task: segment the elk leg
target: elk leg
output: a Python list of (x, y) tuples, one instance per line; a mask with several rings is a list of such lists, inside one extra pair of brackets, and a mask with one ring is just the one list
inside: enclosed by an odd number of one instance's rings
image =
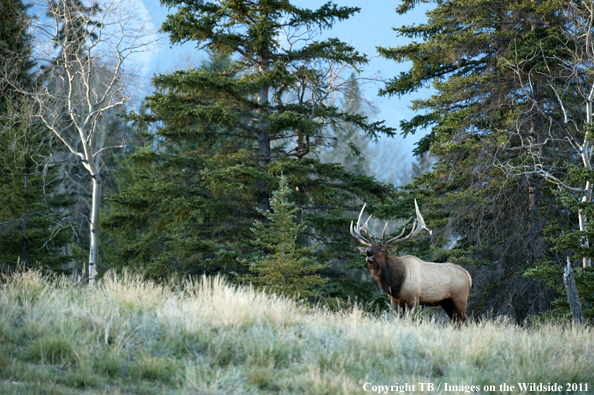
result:
[(457, 317), (455, 313), (456, 313), (456, 307), (454, 302), (450, 299), (443, 299), (439, 304), (445, 311), (451, 320), (456, 320)]
[(399, 317), (401, 317), (405, 316), (407, 309), (407, 305), (408, 304), (399, 302), (397, 299), (391, 296), (390, 297), (391, 299), (395, 308), (396, 312), (397, 313)]
[(415, 299), (411, 300), (407, 303), (407, 311), (411, 311), (412, 313), (413, 320), (416, 320), (417, 318), (417, 314), (416, 316), (418, 306), (419, 306), (418, 300), (413, 300)]
[(454, 301), (456, 315), (459, 322), (464, 322), (466, 317), (466, 301)]

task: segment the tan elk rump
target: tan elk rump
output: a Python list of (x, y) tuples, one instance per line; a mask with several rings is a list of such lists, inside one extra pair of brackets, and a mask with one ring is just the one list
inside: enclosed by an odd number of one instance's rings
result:
[(426, 262), (414, 256), (409, 255), (400, 257), (391, 256), (388, 247), (414, 238), (424, 230), (431, 234), (430, 230), (426, 228), (415, 199), (417, 220), (409, 234), (403, 238), (404, 231), (399, 235), (387, 241), (385, 237), (387, 222), (383, 231), (381, 243), (374, 243), (372, 238), (368, 231), (370, 216), (361, 228), (360, 223), (365, 206), (361, 209), (356, 226), (351, 222), (350, 232), (354, 239), (368, 248), (358, 247), (365, 256), (371, 273), (378, 283), (383, 292), (389, 295), (396, 309), (416, 308), (418, 305), (441, 306), (452, 320), (465, 320), (467, 302), (472, 284), (471, 276), (466, 270), (455, 264)]

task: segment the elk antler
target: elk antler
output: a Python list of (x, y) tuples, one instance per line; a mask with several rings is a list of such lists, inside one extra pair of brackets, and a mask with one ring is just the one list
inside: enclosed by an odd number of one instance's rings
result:
[[(358, 241), (362, 244), (368, 246), (370, 246), (374, 243), (370, 235), (369, 235), (367, 226), (370, 219), (371, 215), (369, 217), (362, 228), (360, 225), (360, 221), (366, 205), (365, 203), (359, 215), (357, 223), (355, 229), (353, 229), (353, 221), (351, 221), (350, 232), (353, 238)], [(366, 240), (361, 234), (361, 230), (363, 231), (367, 238)]]
[(417, 203), (415, 198), (415, 206), (417, 218), (415, 223), (413, 225), (411, 232), (404, 238), (400, 238), (403, 236), (405, 229), (401, 232), (401, 234), (385, 242), (385, 233), (387, 225), (384, 227), (384, 231), (382, 237), (382, 244), (387, 247), (392, 244), (395, 244), (407, 241), (413, 238), (418, 235), (421, 231), (426, 230), (431, 236), (432, 231), (426, 228), (424, 220), (419, 210)]

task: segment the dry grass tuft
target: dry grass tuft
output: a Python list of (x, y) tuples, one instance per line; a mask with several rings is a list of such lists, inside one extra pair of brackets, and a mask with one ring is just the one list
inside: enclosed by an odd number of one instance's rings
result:
[(251, 394), (361, 394), (365, 383), (382, 385), (425, 382), (483, 386), (522, 382), (549, 383), (587, 383), (594, 392), (594, 339), (591, 328), (552, 324), (526, 329), (505, 320), (487, 320), (458, 327), (426, 318), (415, 320), (410, 317), (400, 319), (391, 314), (370, 317), (357, 308), (337, 313), (301, 305), (285, 298), (257, 292), (250, 288), (230, 285), (219, 277), (162, 285), (149, 282), (129, 273), (106, 275), (96, 287), (79, 286), (66, 277), (45, 277), (33, 271), (15, 275), (0, 286), (0, 393), (108, 393)]

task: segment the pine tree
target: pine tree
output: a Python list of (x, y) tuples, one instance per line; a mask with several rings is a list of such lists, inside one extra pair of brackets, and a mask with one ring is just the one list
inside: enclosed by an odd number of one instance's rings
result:
[[(412, 109), (423, 112), (400, 124), (404, 135), (425, 129), (430, 131), (418, 144), (415, 153), (428, 153), (437, 161), (432, 172), (424, 174), (402, 190), (407, 199), (425, 197), (428, 226), (437, 231), (432, 239), (437, 249), (452, 239), (460, 238), (456, 250), (438, 251), (432, 259), (481, 264), (472, 271), (480, 281), (474, 281), (475, 292), (482, 295), (472, 303), (480, 311), (511, 315), (520, 318), (549, 309), (553, 294), (540, 283), (520, 276), (540, 260), (548, 258), (550, 246), (542, 233), (548, 217), (565, 217), (549, 189), (538, 177), (513, 178), (495, 165), (518, 156), (517, 151), (500, 149), (502, 141), (513, 140), (514, 134), (535, 142), (543, 141), (547, 132), (543, 118), (529, 101), (522, 98), (520, 85), (514, 72), (505, 67), (505, 60), (523, 43), (520, 57), (534, 60), (525, 70), (534, 81), (539, 79), (539, 58), (533, 56), (541, 46), (554, 55), (560, 21), (556, 2), (493, 2), (489, 0), (440, 1), (428, 15), (428, 23), (395, 29), (400, 36), (419, 40), (398, 48), (380, 48), (380, 55), (399, 62), (412, 61), (412, 68), (394, 79), (383, 89), (382, 94), (402, 96), (431, 84), (437, 92), (429, 98), (413, 100)], [(554, 111), (556, 101), (541, 92), (537, 99)], [(406, 0), (397, 10), (402, 15), (418, 3)], [(519, 114), (524, 123), (517, 122)]]
[[(113, 229), (120, 228), (135, 238), (123, 255), (130, 262), (151, 267), (154, 276), (178, 269), (190, 273), (242, 271), (236, 258), (253, 252), (251, 224), (262, 216), (256, 209), (269, 211), (269, 195), (277, 186), (277, 178), (282, 172), (295, 192), (291, 198), (303, 213), (302, 219), (309, 227), (300, 242), (304, 247), (314, 239), (324, 244), (313, 253), (319, 263), (356, 261), (363, 265), (348, 234), (349, 216), (363, 199), (374, 207), (389, 202), (394, 193), (393, 188), (364, 175), (346, 172), (340, 165), (321, 163), (315, 156), (315, 149), (329, 138), (327, 126), (347, 122), (362, 130), (371, 138), (393, 132), (380, 122), (369, 123), (364, 115), (347, 113), (329, 103), (326, 95), (335, 88), (327, 75), (341, 66), (356, 68), (368, 61), (352, 47), (336, 39), (302, 41), (300, 34), (309, 29), (310, 33), (330, 28), (335, 21), (346, 19), (359, 10), (328, 3), (316, 10), (298, 8), (287, 1), (226, 1), (218, 2), (170, 0), (162, 3), (175, 11), (169, 15), (161, 30), (169, 34), (172, 45), (194, 40), (198, 47), (229, 55), (234, 61), (226, 71), (195, 69), (157, 76), (152, 80), (157, 90), (146, 99), (148, 113), (129, 116), (140, 129), (161, 122), (154, 142), (156, 149), (137, 154), (133, 160), (144, 161), (147, 175), (118, 195), (110, 198), (115, 210), (107, 223)], [(346, 281), (329, 293), (350, 292), (358, 287)], [(324, 276), (334, 276), (333, 284), (339, 284), (344, 278), (329, 271)], [(285, 40), (295, 40), (295, 45), (283, 46)]]
[(265, 255), (258, 254), (243, 262), (249, 266), (250, 275), (244, 276), (243, 280), (249, 281), (259, 288), (264, 288), (270, 291), (291, 296), (309, 297), (316, 295), (315, 287), (319, 288), (326, 282), (316, 272), (322, 270), (326, 265), (315, 263), (314, 259), (308, 257), (316, 246), (300, 248), (298, 244), (298, 237), (308, 227), (303, 223), (295, 222), (295, 215), (299, 208), (287, 199), (292, 193), (285, 176), (281, 175), (279, 183), (279, 189), (273, 193), (271, 200), (271, 211), (261, 213), (264, 217), (264, 221), (256, 221), (251, 229), (255, 237), (252, 244), (261, 248), (269, 253)]

